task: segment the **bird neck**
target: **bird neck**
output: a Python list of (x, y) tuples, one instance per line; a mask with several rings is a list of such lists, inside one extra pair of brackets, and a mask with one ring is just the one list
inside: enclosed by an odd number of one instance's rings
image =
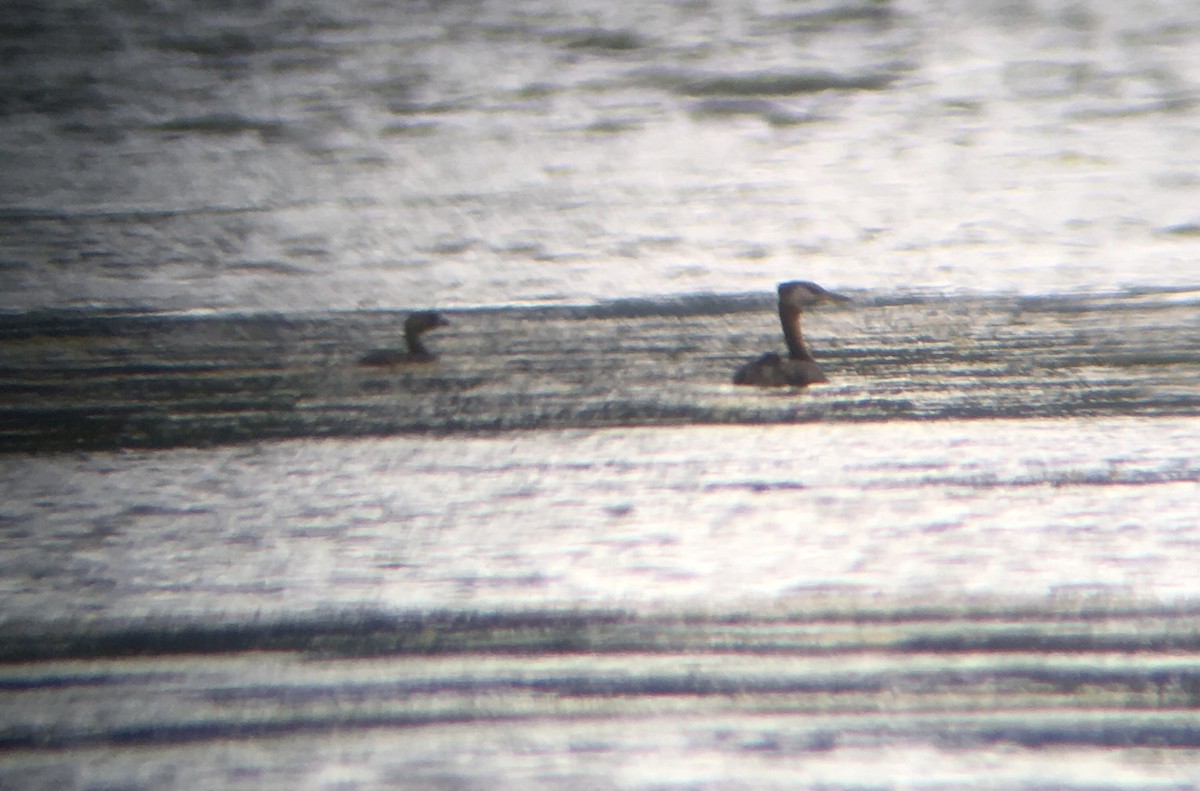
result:
[(801, 312), (798, 308), (780, 305), (780, 314), (782, 328), (791, 359), (810, 360), (814, 359), (805, 345), (801, 328)]
[(405, 337), (408, 350), (411, 355), (415, 357), (426, 357), (430, 354), (424, 345), (421, 339), (421, 331), (406, 328), (405, 333)]

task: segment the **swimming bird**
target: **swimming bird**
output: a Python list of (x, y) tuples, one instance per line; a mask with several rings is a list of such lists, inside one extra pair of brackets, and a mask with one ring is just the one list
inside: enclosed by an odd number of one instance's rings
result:
[(422, 334), (431, 330), (449, 325), (448, 321), (438, 313), (433, 311), (421, 311), (409, 315), (404, 323), (404, 331), (407, 350), (381, 349), (371, 351), (359, 359), (359, 364), (369, 366), (385, 366), (432, 361), (435, 357), (424, 345), (421, 339)]
[(829, 381), (805, 345), (801, 329), (802, 309), (828, 302), (847, 302), (850, 298), (826, 290), (810, 281), (790, 281), (778, 284), (778, 309), (788, 352), (786, 359), (773, 351), (739, 367), (733, 377), (733, 384), (769, 387), (798, 387)]

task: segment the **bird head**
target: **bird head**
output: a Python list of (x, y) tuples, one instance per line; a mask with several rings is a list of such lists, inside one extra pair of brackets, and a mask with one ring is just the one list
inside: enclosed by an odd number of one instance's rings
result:
[(433, 311), (422, 311), (411, 314), (405, 321), (405, 328), (407, 332), (414, 333), (420, 333), (440, 327), (448, 326), (449, 322), (437, 312)]
[(810, 281), (788, 281), (778, 285), (779, 304), (799, 309), (826, 303), (842, 303), (850, 301), (849, 297), (827, 290)]

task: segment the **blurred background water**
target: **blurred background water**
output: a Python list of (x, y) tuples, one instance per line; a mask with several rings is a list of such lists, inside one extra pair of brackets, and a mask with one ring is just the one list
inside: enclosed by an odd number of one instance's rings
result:
[[(0, 788), (849, 787), (1188, 788), (1200, 781), (1200, 633), (1196, 628), (1200, 413), (1200, 214), (1200, 21), (1188, 2), (877, 0), (572, 4), (528, 2), (121, 2), (102, 4), (11, 2), (0, 17), (0, 346)], [(739, 361), (779, 347), (774, 283), (800, 277), (850, 294), (852, 305), (807, 317), (808, 335), (832, 382), (800, 393), (734, 388), (728, 379)], [(452, 323), (429, 339), (440, 360), (417, 370), (369, 371), (354, 364), (362, 350), (398, 343), (405, 311), (442, 308)]]
[(1191, 253), (1197, 225), (1196, 22), (1188, 3), (864, 2), (718, 2), (580, 7), (559, 3), (114, 3), (15, 3), (4, 22), (2, 239), (3, 307), (92, 306), (250, 310), (506, 305), (704, 292), (761, 292), (787, 276), (876, 291), (969, 291), (1034, 293), (1197, 284)]

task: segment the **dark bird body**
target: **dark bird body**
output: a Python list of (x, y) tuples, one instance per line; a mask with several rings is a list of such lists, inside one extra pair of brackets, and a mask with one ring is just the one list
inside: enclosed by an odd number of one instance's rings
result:
[(436, 312), (430, 311), (423, 311), (409, 315), (404, 324), (406, 350), (388, 349), (380, 349), (371, 351), (359, 359), (359, 364), (367, 366), (389, 366), (433, 361), (436, 357), (423, 345), (421, 334), (440, 327), (448, 326), (449, 322)]

